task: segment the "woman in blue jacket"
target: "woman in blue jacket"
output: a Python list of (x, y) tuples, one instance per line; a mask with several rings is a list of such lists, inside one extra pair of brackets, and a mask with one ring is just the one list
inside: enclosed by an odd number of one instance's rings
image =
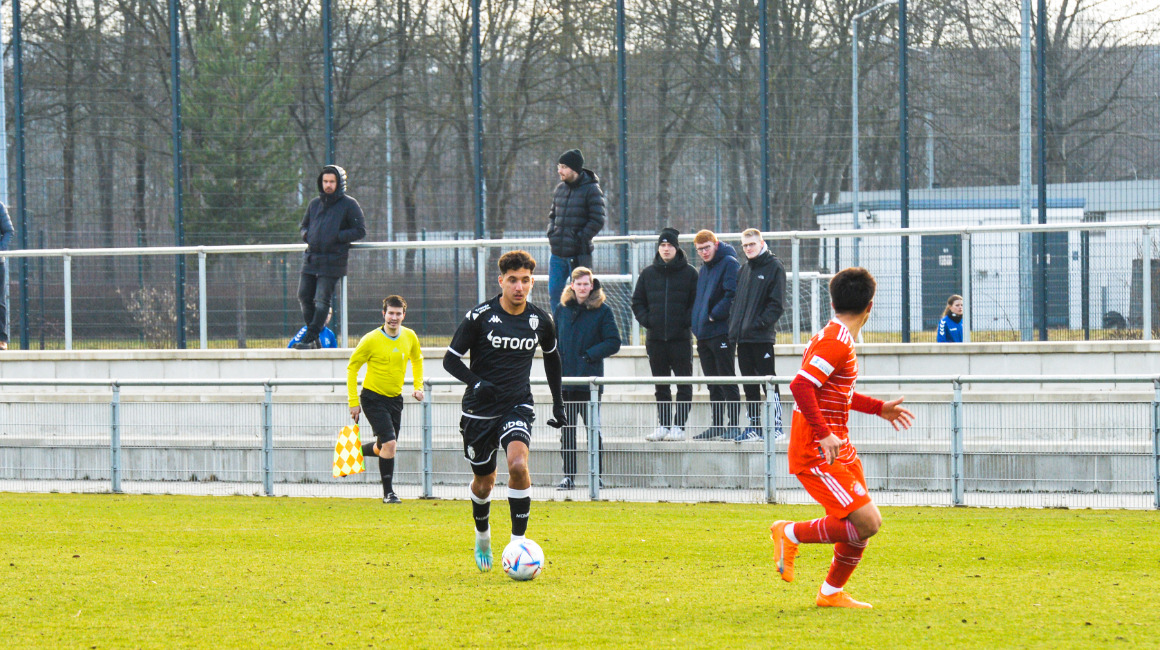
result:
[[(553, 316), (557, 331), (557, 339), (562, 361), (563, 377), (587, 377), (604, 375), (603, 360), (619, 351), (622, 343), (612, 310), (605, 304), (606, 296), (590, 269), (578, 266), (571, 274), (571, 283), (563, 292), (560, 303), (555, 307)], [(577, 417), (583, 417), (587, 427), (599, 427), (598, 423), (588, 421), (587, 405), (590, 390), (584, 386), (564, 386), (563, 391), (567, 420), (562, 432), (562, 453), (565, 477), (556, 487), (562, 491), (575, 488), (575, 476), (577, 468), (576, 429)]]
[(938, 328), (937, 337), (937, 342), (952, 342), (959, 343), (963, 342), (964, 328), (962, 322), (964, 307), (962, 296), (955, 294), (948, 298), (946, 307)]

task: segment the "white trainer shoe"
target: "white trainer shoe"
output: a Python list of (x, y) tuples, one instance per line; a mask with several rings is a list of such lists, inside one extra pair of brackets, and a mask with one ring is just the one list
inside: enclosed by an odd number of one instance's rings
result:
[(658, 426), (654, 432), (646, 436), (645, 440), (652, 442), (665, 440), (669, 434), (670, 430), (668, 427)]
[(667, 441), (681, 441), (685, 439), (685, 434), (683, 429), (678, 426), (673, 426), (668, 429), (668, 432), (664, 439)]

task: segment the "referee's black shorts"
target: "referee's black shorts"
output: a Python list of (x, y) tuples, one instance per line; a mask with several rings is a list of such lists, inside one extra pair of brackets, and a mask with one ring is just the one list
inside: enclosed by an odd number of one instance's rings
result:
[(401, 416), (403, 408), (403, 395), (389, 397), (378, 393), (364, 387), (360, 395), (360, 403), (363, 413), (366, 417), (380, 446), (388, 442), (396, 440), (401, 429)]

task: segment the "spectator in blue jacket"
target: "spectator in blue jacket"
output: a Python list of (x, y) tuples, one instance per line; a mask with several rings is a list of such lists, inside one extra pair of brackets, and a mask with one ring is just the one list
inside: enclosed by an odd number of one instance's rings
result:
[[(734, 248), (728, 243), (720, 242), (715, 234), (708, 230), (701, 230), (694, 237), (694, 247), (703, 262), (698, 274), (697, 291), (692, 313), (692, 333), (697, 339), (697, 348), (703, 374), (707, 376), (735, 376), (734, 345), (729, 342), (729, 317), (736, 290), (740, 265)], [(737, 385), (709, 385), (712, 414), (712, 426), (702, 433), (694, 436), (693, 440), (735, 440), (742, 432), (737, 426), (740, 409), (740, 391)], [(728, 414), (728, 427), (724, 422)]]
[[(611, 308), (605, 304), (606, 296), (593, 272), (586, 267), (576, 267), (571, 274), (571, 283), (563, 290), (560, 303), (555, 306), (554, 313), (563, 377), (588, 377), (604, 375), (604, 359), (619, 351), (622, 341)], [(562, 430), (562, 451), (564, 478), (556, 487), (562, 491), (575, 488), (575, 475), (577, 470), (576, 425), (578, 416), (584, 418), (587, 427), (599, 429), (599, 423), (588, 421), (587, 404), (591, 395), (588, 387), (564, 385), (562, 393), (566, 411), (566, 424)]]
[[(332, 317), (333, 311), (331, 308), (328, 313), (323, 327), (319, 334), (318, 339), (322, 348), (337, 348), (337, 341), (334, 332), (327, 327)], [(295, 348), (296, 344), (300, 343), (306, 335), (308, 330), (308, 326), (303, 326), (293, 338), (289, 341), (288, 348)]]
[(964, 329), (962, 321), (964, 305), (962, 296), (955, 294), (948, 298), (946, 307), (938, 328), (937, 342), (950, 342), (959, 343), (963, 342)]
[[(9, 342), (9, 332), (8, 309), (9, 304), (7, 271), (8, 263), (7, 258), (2, 258), (0, 262), (0, 350), (7, 350)], [(0, 202), (0, 251), (7, 251), (14, 236), (14, 229), (5, 206)]]

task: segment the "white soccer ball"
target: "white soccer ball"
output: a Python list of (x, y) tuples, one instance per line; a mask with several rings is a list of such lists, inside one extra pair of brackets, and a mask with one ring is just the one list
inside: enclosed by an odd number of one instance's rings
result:
[(541, 573), (545, 561), (543, 551), (539, 545), (533, 541), (526, 539), (522, 541), (511, 542), (504, 550), (502, 556), (502, 566), (505, 573), (514, 580), (521, 581), (528, 581), (533, 579)]

